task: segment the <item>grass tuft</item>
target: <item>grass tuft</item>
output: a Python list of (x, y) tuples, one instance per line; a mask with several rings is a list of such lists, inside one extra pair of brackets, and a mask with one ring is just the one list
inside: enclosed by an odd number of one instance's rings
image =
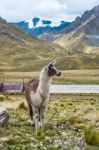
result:
[(5, 99), (4, 95), (0, 95), (0, 101), (4, 101)]
[(26, 110), (27, 108), (25, 104), (23, 103), (25, 102), (21, 102), (18, 107), (18, 109), (21, 109)]
[(92, 145), (99, 146), (99, 130), (96, 130), (94, 127), (90, 126), (88, 127), (86, 127), (84, 133), (86, 142), (88, 143), (86, 144)]

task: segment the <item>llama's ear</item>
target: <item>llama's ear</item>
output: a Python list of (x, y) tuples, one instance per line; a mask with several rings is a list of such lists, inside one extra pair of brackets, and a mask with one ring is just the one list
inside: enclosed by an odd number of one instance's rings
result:
[(49, 63), (48, 67), (50, 70), (52, 66), (53, 68), (53, 66), (54, 65), (50, 64)]
[(47, 65), (49, 69), (50, 68), (51, 68), (54, 64), (55, 66), (56, 60), (54, 60)]
[(56, 60), (53, 60), (52, 63), (54, 66), (56, 64)]
[(56, 60), (54, 60), (48, 64), (48, 66), (51, 65), (55, 65), (56, 64)]

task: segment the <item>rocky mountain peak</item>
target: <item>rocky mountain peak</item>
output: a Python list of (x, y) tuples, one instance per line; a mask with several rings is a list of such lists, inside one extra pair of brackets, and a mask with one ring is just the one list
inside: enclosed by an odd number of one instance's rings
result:
[(4, 19), (0, 17), (0, 23), (6, 23), (8, 22)]
[(76, 17), (76, 19), (68, 26), (63, 30), (65, 31), (63, 32), (68, 33), (76, 29), (81, 25), (87, 21), (89, 19), (90, 19), (91, 16), (98, 16), (99, 14), (99, 5), (96, 6), (90, 10), (85, 11), (81, 17), (80, 16)]

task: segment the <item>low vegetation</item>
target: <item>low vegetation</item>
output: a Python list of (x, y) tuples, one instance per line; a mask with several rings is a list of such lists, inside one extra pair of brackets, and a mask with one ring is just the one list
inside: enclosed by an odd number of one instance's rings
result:
[[(66, 94), (68, 95), (52, 95), (51, 98), (45, 117), (45, 127), (37, 132), (32, 128), (29, 121), (27, 108), (24, 96), (20, 95), (11, 95), (9, 96), (9, 100), (5, 99), (5, 100), (0, 102), (0, 106), (7, 106), (10, 116), (9, 124), (7, 128), (5, 129), (0, 129), (0, 149), (3, 150), (31, 150), (35, 149), (40, 150), (38, 149), (45, 150), (65, 150), (63, 149), (70, 150), (79, 150), (77, 149), (86, 150), (98, 150), (99, 148), (98, 144), (99, 140), (98, 136), (99, 116), (99, 101), (98, 99), (99, 95), (93, 94), (84, 94), (86, 95), (81, 94), (77, 95), (78, 94), (70, 94), (72, 95)], [(94, 126), (94, 128), (88, 127), (89, 126)]]
[(0, 97), (0, 101), (4, 101), (5, 99), (4, 95), (1, 94)]
[(99, 130), (96, 130), (94, 127), (90, 126), (91, 127), (86, 127), (85, 130), (85, 139), (88, 144), (92, 145), (96, 145), (97, 146), (98, 145), (99, 147)]

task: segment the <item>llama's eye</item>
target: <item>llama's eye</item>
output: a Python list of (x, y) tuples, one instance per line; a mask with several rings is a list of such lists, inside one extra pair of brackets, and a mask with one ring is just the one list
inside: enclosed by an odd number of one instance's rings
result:
[(54, 72), (56, 71), (52, 68), (52, 70), (50, 71)]

